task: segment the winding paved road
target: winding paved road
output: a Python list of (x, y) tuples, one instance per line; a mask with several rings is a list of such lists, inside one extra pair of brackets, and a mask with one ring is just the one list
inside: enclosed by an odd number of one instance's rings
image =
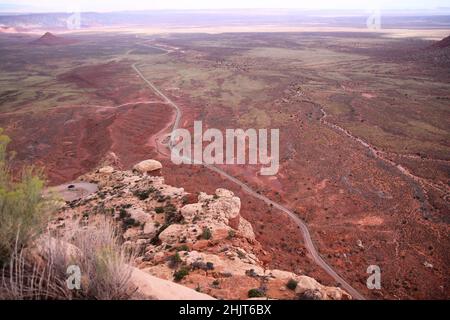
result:
[[(219, 174), (223, 177), (241, 187), (243, 191), (253, 197), (263, 201), (267, 204), (287, 214), (292, 221), (298, 226), (303, 236), (306, 248), (317, 265), (318, 265), (340, 285), (345, 290), (356, 299), (361, 300), (365, 300), (364, 296), (361, 294), (347, 282), (329, 265), (323, 259), (318, 252), (313, 242), (307, 226), (294, 212), (280, 204), (273, 201), (263, 195), (259, 194), (246, 184), (217, 167), (199, 162), (208, 169)], [(178, 129), (182, 115), (181, 109), (170, 99), (165, 95), (152, 83), (147, 79), (138, 68), (136, 63), (132, 65), (133, 69), (152, 90), (176, 111), (176, 115), (173, 127), (173, 130)], [(172, 145), (170, 142), (169, 147), (170, 149)]]

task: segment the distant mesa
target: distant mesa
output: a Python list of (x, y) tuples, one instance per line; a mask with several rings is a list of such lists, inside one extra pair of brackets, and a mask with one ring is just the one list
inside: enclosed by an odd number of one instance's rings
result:
[(432, 45), (433, 48), (443, 49), (449, 47), (450, 45), (450, 36), (447, 37), (439, 41)]
[(15, 28), (6, 26), (4, 25), (0, 25), (0, 33), (17, 33), (17, 30)]
[(77, 41), (69, 39), (64, 38), (59, 36), (57, 36), (49, 32), (46, 32), (45, 34), (38, 39), (33, 41), (32, 44), (39, 45), (53, 46), (56, 45), (67, 45), (76, 43)]

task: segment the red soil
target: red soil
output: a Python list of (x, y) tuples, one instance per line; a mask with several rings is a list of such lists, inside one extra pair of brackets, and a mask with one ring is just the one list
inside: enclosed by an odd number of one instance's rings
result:
[[(275, 201), (283, 204), (295, 211), (309, 225), (312, 237), (321, 255), (362, 294), (371, 298), (411, 298), (416, 299), (448, 297), (446, 281), (448, 256), (445, 245), (448, 240), (448, 227), (441, 223), (434, 223), (428, 219), (438, 218), (430, 208), (422, 187), (391, 165), (373, 157), (365, 147), (319, 121), (322, 115), (318, 107), (310, 103), (303, 103), (292, 123), (284, 127), (281, 133), (281, 169), (276, 179), (258, 176), (257, 169), (250, 166), (225, 166), (225, 170)], [(268, 253), (258, 257), (272, 268), (278, 268), (311, 275), (328, 285), (337, 285), (310, 260), (303, 244), (303, 240), (295, 225), (286, 217), (263, 203), (252, 198), (228, 181), (202, 167), (196, 166), (174, 166), (169, 159), (160, 158), (169, 173), (164, 176), (169, 184), (185, 187), (190, 192), (204, 191), (213, 192), (216, 187), (224, 187), (233, 191), (242, 198), (242, 215), (252, 223), (258, 239)], [(213, 119), (228, 119), (221, 108), (213, 108), (211, 117), (201, 112), (187, 96), (171, 97), (183, 110), (183, 125), (191, 126), (194, 120), (203, 119), (205, 126), (225, 129), (226, 124), (220, 123)], [(371, 291), (366, 288), (367, 267), (372, 264), (380, 266), (383, 271), (383, 291)], [(301, 155), (292, 160), (292, 150), (301, 150)], [(432, 269), (425, 267), (428, 263), (433, 265)]]
[(17, 153), (14, 163), (18, 168), (27, 163), (33, 163), (44, 168), (51, 184), (58, 184), (70, 181), (74, 179), (99, 165), (109, 152), (114, 152), (123, 168), (129, 168), (137, 162), (156, 156), (153, 145), (145, 145), (145, 141), (162, 129), (171, 117), (170, 109), (165, 104), (137, 104), (118, 108), (111, 108), (105, 109), (93, 107), (82, 108), (78, 107), (55, 109), (43, 114), (32, 114), (24, 113), (6, 116), (0, 115), (0, 127), (4, 127), (12, 139), (11, 149)]
[[(437, 298), (448, 297), (447, 265), (449, 257), (445, 245), (448, 241), (448, 226), (428, 222), (425, 197), (420, 187), (391, 166), (376, 159), (363, 147), (320, 122), (321, 113), (312, 103), (302, 103), (300, 110), (283, 129), (281, 152), (282, 166), (276, 180), (257, 176), (254, 169), (235, 166), (225, 169), (274, 200), (295, 210), (310, 226), (311, 233), (321, 255), (354, 286), (368, 297), (401, 298)], [(163, 163), (167, 183), (184, 187), (190, 192), (205, 191), (211, 193), (218, 187), (224, 187), (234, 191), (242, 200), (242, 215), (252, 223), (258, 239), (269, 254), (258, 257), (270, 267), (302, 272), (319, 279), (323, 284), (336, 285), (309, 259), (297, 227), (285, 216), (274, 211), (263, 203), (248, 196), (232, 183), (200, 166), (176, 166), (167, 158), (156, 152), (154, 135), (164, 129), (174, 114), (168, 106), (155, 104), (135, 104), (118, 108), (74, 107), (52, 110), (45, 114), (0, 116), (0, 126), (6, 127), (14, 142), (11, 148), (18, 152), (17, 162), (37, 162), (46, 165), (52, 183), (66, 182), (92, 169), (112, 150), (126, 168), (145, 158), (159, 158)], [(83, 87), (96, 89), (95, 101), (113, 101), (116, 105), (134, 101), (160, 100), (152, 95), (139, 78), (131, 72), (129, 64), (109, 63), (96, 66), (82, 67), (63, 75), (60, 79)], [(212, 106), (205, 111), (200, 104), (196, 106), (187, 96), (170, 97), (184, 109), (182, 123), (189, 127), (196, 120), (202, 119), (209, 127), (226, 128), (226, 119), (232, 118), (225, 109)], [(367, 265), (380, 265), (383, 271), (383, 292), (369, 292), (365, 285)], [(292, 161), (292, 150), (302, 153)], [(433, 269), (425, 267), (423, 263), (432, 263)], [(364, 248), (357, 245), (359, 239)]]
[[(144, 87), (139, 77), (134, 73), (129, 64), (111, 62), (104, 64), (78, 68), (61, 76), (60, 80), (70, 83), (82, 88), (87, 87), (97, 89), (92, 93), (84, 93), (89, 96), (90, 106), (61, 106), (49, 110), (32, 112), (19, 111), (7, 114), (0, 114), (0, 125), (13, 140), (9, 150), (16, 151), (15, 167), (20, 168), (23, 164), (32, 163), (44, 167), (51, 185), (58, 184), (70, 181), (100, 165), (103, 159), (113, 152), (118, 163), (124, 169), (128, 169), (137, 162), (156, 156), (155, 145), (150, 138), (166, 127), (173, 117), (173, 110), (164, 104), (152, 102), (159, 100)], [(22, 107), (33, 110), (33, 103)]]

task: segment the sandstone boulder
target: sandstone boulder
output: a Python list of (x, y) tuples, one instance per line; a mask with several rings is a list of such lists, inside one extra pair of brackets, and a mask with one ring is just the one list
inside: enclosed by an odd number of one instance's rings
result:
[(173, 244), (177, 243), (182, 235), (185, 234), (185, 227), (182, 225), (177, 224), (173, 224), (173, 225), (168, 226), (164, 231), (159, 234), (159, 239), (164, 243), (169, 244)]
[(143, 234), (147, 236), (152, 237), (156, 235), (158, 230), (158, 229), (153, 221), (149, 221), (145, 223), (143, 231)]
[(298, 283), (296, 289), (296, 293), (301, 294), (309, 290), (312, 291), (319, 291), (322, 287), (315, 279), (305, 276), (298, 276), (296, 280), (298, 281)]
[(137, 286), (137, 293), (144, 297), (142, 298), (160, 300), (215, 300), (212, 297), (172, 282), (155, 277), (139, 269), (133, 268), (132, 271), (130, 280)]
[(133, 171), (136, 171), (142, 174), (146, 174), (157, 171), (162, 169), (162, 165), (159, 161), (153, 160), (146, 160), (137, 164), (133, 167)]
[(130, 208), (126, 210), (130, 217), (136, 221), (140, 224), (143, 225), (150, 221), (152, 221), (150, 214), (145, 212), (142, 208)]
[(237, 219), (240, 215), (241, 203), (240, 198), (236, 197), (221, 197), (215, 201), (214, 201), (209, 204), (209, 212), (214, 216), (223, 216), (228, 220), (232, 220)]
[(181, 208), (181, 214), (183, 217), (185, 221), (190, 223), (193, 221), (194, 217), (198, 215), (203, 214), (203, 209), (202, 204), (198, 203), (193, 203), (195, 204), (188, 204)]

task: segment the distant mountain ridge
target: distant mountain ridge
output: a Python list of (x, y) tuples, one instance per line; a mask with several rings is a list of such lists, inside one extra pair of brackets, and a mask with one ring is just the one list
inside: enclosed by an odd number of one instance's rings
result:
[(432, 45), (433, 48), (437, 48), (442, 49), (446, 48), (450, 46), (450, 36), (447, 37), (439, 41)]
[[(86, 12), (81, 12), (81, 28), (102, 27), (114, 27), (133, 26), (144, 27), (168, 25), (175, 26), (193, 26), (244, 25), (249, 26), (267, 24), (297, 26), (315, 26), (319, 23), (324, 26), (335, 27), (352, 27), (365, 28), (368, 14), (364, 12), (355, 12), (348, 14), (339, 11), (277, 10), (227, 10), (221, 11), (215, 10), (179, 11), (161, 10), (159, 11), (115, 12), (102, 13)], [(36, 13), (34, 14), (22, 14), (0, 15), (0, 24), (18, 29), (23, 31), (40, 29), (51, 30), (67, 30), (67, 21), (73, 13)], [(424, 14), (420, 15), (383, 14), (383, 28), (450, 28), (450, 13), (443, 12), (441, 16)]]

